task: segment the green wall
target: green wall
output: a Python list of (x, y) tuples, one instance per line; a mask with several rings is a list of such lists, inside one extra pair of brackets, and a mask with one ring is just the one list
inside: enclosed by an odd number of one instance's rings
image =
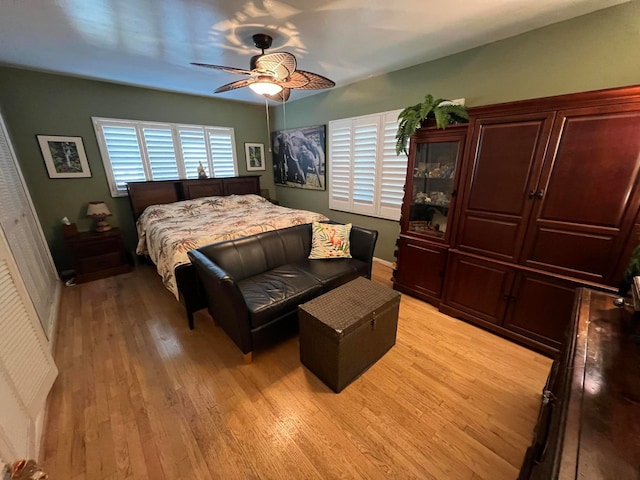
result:
[[(137, 237), (127, 197), (111, 197), (91, 118), (100, 117), (233, 127), (235, 131), (236, 148), (239, 175), (247, 174), (244, 147), (245, 142), (267, 143), (264, 106), (160, 91), (11, 68), (0, 67), (0, 107), (23, 173), (55, 262), (59, 270), (70, 269), (70, 260), (62, 239), (60, 219), (66, 215), (82, 231), (91, 229), (91, 220), (85, 217), (87, 201), (105, 200), (114, 216), (108, 219), (109, 223), (122, 229), (128, 249), (134, 250)], [(82, 137), (92, 174), (92, 178), (66, 179), (49, 179), (36, 138), (38, 134)], [(275, 198), (272, 168), (262, 172), (261, 187), (270, 189), (271, 196)]]
[[(137, 239), (127, 197), (111, 198), (91, 121), (92, 116), (234, 127), (240, 175), (246, 173), (243, 143), (249, 142), (268, 144), (264, 106), (203, 97), (171, 93), (4, 67), (0, 67), (0, 107), (46, 236), (59, 270), (69, 268), (69, 258), (62, 242), (60, 219), (65, 215), (82, 230), (89, 230), (91, 223), (84, 215), (88, 200), (105, 200), (114, 214), (109, 221), (123, 229), (128, 249), (133, 250)], [(286, 126), (283, 120), (283, 107), (277, 106), (272, 113), (272, 129), (324, 124), (330, 120), (396, 109), (418, 102), (427, 93), (446, 98), (466, 97), (468, 106), (473, 106), (640, 83), (640, 57), (634, 53), (640, 42), (640, 2), (631, 2), (437, 60), (327, 91), (286, 104)], [(380, 234), (375, 256), (391, 261), (399, 229), (397, 222), (328, 210), (328, 192), (274, 186), (270, 157), (267, 153), (267, 169), (261, 180), (261, 186), (269, 189), (282, 205), (322, 212), (335, 220), (377, 229)], [(85, 179), (49, 179), (36, 140), (36, 134), (82, 136), (93, 176)]]
[[(640, 57), (636, 52), (640, 39), (640, 2), (632, 2), (559, 23), (514, 37), (416, 66), (330, 90), (316, 95), (286, 104), (286, 126), (283, 121), (283, 106), (277, 107), (272, 115), (273, 130), (311, 125), (326, 124), (331, 120), (398, 109), (418, 102), (428, 93), (445, 98), (466, 98), (467, 106), (474, 106), (636, 84), (640, 83)], [(277, 195), (282, 205), (318, 211), (337, 221), (350, 222), (379, 230), (380, 235), (375, 255), (392, 262), (395, 241), (399, 232), (399, 223), (328, 210), (328, 192), (312, 191), (276, 186)]]

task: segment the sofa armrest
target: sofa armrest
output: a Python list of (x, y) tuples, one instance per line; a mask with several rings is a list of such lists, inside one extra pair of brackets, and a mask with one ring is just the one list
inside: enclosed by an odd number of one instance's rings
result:
[(222, 327), (229, 336), (245, 354), (253, 350), (250, 331), (250, 323), (249, 312), (243, 296), (233, 278), (225, 271), (201, 252), (197, 250), (190, 250), (188, 255), (198, 274), (207, 299), (208, 309), (215, 322)]
[(371, 278), (372, 265), (374, 252), (378, 236), (378, 232), (376, 231), (353, 225), (351, 230), (350, 239), (350, 252), (353, 258), (366, 262), (368, 265), (368, 273), (367, 278)]

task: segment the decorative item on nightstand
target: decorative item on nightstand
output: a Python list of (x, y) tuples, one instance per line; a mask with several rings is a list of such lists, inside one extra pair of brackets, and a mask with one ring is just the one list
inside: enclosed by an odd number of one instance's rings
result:
[(95, 201), (93, 202), (89, 202), (87, 210), (87, 217), (93, 218), (98, 220), (95, 230), (97, 232), (105, 232), (111, 230), (112, 227), (105, 221), (105, 218), (112, 215), (107, 206), (104, 202), (100, 201)]

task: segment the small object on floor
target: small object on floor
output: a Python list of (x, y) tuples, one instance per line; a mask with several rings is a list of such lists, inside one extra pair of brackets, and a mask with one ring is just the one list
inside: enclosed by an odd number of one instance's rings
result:
[(75, 286), (76, 284), (76, 280), (74, 276), (66, 281), (65, 282), (65, 286)]
[(47, 474), (42, 470), (34, 460), (30, 459), (29, 460), (23, 459), (13, 462), (11, 470), (11, 479), (16, 480), (45, 480), (49, 478)]

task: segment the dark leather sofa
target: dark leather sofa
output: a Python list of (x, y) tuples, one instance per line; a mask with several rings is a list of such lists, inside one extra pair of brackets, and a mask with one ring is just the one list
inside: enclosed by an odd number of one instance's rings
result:
[(251, 362), (251, 353), (256, 349), (272, 343), (297, 330), (297, 309), (299, 305), (359, 276), (371, 277), (372, 262), (378, 231), (352, 226), (350, 237), (350, 251), (353, 258), (309, 260), (312, 234), (311, 223), (285, 228), (204, 246), (188, 253), (200, 279), (207, 298), (208, 309), (215, 322), (220, 325), (242, 351), (246, 362)]

